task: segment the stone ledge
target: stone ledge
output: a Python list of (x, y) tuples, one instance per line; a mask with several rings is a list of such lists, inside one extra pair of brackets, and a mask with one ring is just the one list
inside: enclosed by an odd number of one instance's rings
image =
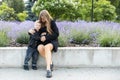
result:
[[(118, 47), (59, 47), (58, 51), (57, 53), (53, 53), (53, 60), (54, 64), (58, 67), (120, 67), (120, 48)], [(0, 47), (0, 67), (22, 67), (24, 60), (24, 59), (26, 52), (27, 47)], [(43, 58), (39, 56), (38, 65), (39, 66), (45, 66), (45, 62)]]

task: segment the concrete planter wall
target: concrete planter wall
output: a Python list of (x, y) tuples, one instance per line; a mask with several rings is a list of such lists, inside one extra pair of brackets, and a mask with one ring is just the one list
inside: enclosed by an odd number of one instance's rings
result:
[[(63, 47), (59, 48), (57, 53), (53, 53), (53, 61), (55, 65), (55, 66), (60, 67), (120, 67), (120, 48), (118, 47), (112, 47), (114, 48), (108, 47), (110, 48), (104, 47), (106, 48), (100, 47)], [(0, 47), (0, 67), (21, 67), (23, 66), (24, 58), (26, 53), (26, 49), (28, 48), (25, 47)], [(45, 66), (45, 60), (41, 57), (39, 57), (38, 64), (38, 66)]]

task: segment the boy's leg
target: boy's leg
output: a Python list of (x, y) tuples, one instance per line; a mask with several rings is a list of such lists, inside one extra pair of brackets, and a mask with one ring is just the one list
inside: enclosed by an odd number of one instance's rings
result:
[(24, 63), (24, 68), (25, 70), (29, 70), (28, 65), (28, 63), (32, 56), (33, 50), (32, 48), (28, 47), (25, 58)]
[(33, 54), (32, 57), (32, 69), (37, 70), (37, 63), (38, 57), (39, 55), (37, 50), (35, 49)]

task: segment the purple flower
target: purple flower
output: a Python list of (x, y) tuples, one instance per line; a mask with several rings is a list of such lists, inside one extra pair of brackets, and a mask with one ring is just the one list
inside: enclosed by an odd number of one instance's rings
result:
[(7, 31), (8, 36), (11, 38), (16, 39), (18, 35), (22, 32), (28, 32), (29, 29), (33, 27), (34, 23), (35, 22), (30, 21), (20, 22), (12, 22), (0, 21), (0, 30), (3, 30)]
[[(77, 21), (73, 22), (67, 21), (62, 21), (60, 22), (56, 22), (58, 28), (60, 33), (60, 35), (62, 35), (70, 37), (72, 31), (74, 30), (81, 31), (85, 33), (87, 33), (91, 35), (96, 34), (98, 35), (99, 31), (101, 32), (101, 33), (106, 31), (108, 30), (112, 31), (116, 31), (120, 32), (120, 24), (118, 23), (107, 21), (92, 22), (82, 21)], [(12, 39), (16, 39), (18, 35), (19, 37), (20, 33), (25, 32), (27, 33), (29, 29), (33, 27), (34, 26), (34, 22), (32, 21), (16, 22), (18, 21), (13, 22), (12, 20), (12, 22), (0, 21), (0, 30), (5, 30), (7, 32), (8, 36), (12, 38)], [(95, 37), (97, 35), (94, 35), (94, 36)]]

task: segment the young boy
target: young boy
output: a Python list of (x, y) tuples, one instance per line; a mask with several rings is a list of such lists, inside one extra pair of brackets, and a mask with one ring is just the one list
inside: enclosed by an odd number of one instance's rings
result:
[(29, 70), (29, 67), (28, 63), (31, 58), (32, 58), (32, 68), (33, 70), (37, 70), (37, 62), (39, 54), (38, 56), (38, 54), (37, 47), (39, 43), (40, 38), (39, 35), (39, 29), (41, 28), (41, 24), (37, 22), (37, 24), (36, 22), (34, 27), (36, 28), (32, 30), (35, 32), (32, 34), (29, 32), (28, 32), (30, 36), (30, 38), (27, 51), (26, 54), (26, 56), (24, 62), (24, 70)]

